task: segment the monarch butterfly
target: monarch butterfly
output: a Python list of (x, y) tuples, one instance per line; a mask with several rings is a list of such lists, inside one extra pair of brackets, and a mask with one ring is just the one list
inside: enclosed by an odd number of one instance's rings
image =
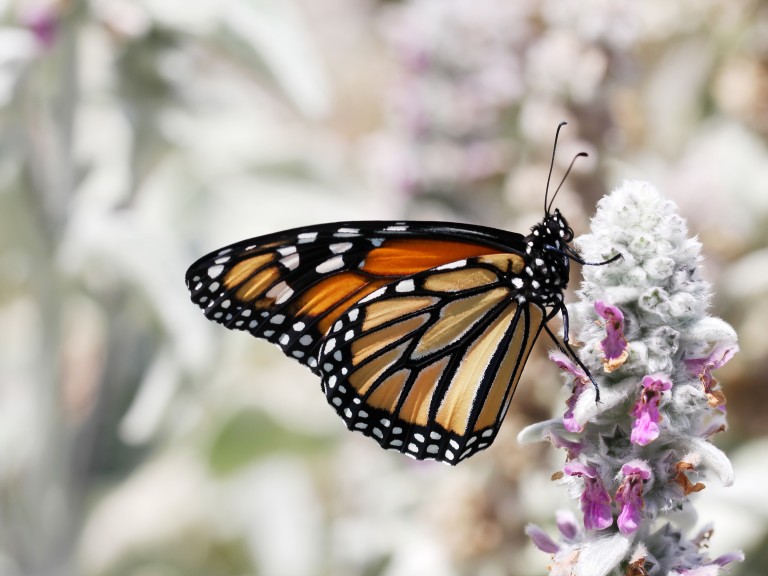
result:
[(528, 236), (476, 225), (436, 222), (341, 222), (292, 229), (239, 242), (200, 258), (188, 270), (185, 278), (193, 300), (209, 318), (231, 329), (243, 330), (278, 345), (286, 355), (305, 365), (321, 378), (321, 388), (347, 427), (373, 438), (384, 448), (393, 449), (419, 459), (430, 459), (455, 464), (492, 444), (532, 347), (542, 328), (554, 338), (546, 323), (561, 311), (564, 321), (564, 345), (575, 360), (581, 363), (568, 344), (568, 318), (562, 295), (568, 283), (570, 259), (586, 264), (569, 245), (574, 233), (558, 210), (550, 211), (561, 182), (548, 204), (547, 196), (561, 123), (557, 130), (544, 203), (545, 215)]

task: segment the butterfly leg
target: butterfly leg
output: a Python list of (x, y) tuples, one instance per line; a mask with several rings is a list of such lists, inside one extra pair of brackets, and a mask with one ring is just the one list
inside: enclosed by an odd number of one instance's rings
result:
[(596, 402), (600, 402), (600, 391), (599, 386), (592, 376), (592, 374), (569, 344), (569, 317), (565, 305), (561, 305), (560, 309), (563, 319), (563, 335), (562, 344), (545, 322), (544, 328), (551, 338), (555, 343), (560, 351), (572, 358), (585, 373), (591, 382), (595, 390), (596, 398)]
[(623, 258), (623, 254), (619, 253), (608, 259), (600, 262), (590, 262), (583, 260), (579, 254), (573, 250), (570, 246), (566, 246), (566, 252), (568, 257), (576, 262), (581, 265), (592, 266), (601, 266), (613, 263)]

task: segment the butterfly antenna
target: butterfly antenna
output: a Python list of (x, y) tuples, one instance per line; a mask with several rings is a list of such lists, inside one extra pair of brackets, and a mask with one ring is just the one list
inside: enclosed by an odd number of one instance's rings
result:
[(546, 213), (548, 214), (554, 201), (557, 194), (563, 185), (572, 169), (574, 165), (576, 160), (580, 157), (588, 157), (588, 154), (585, 152), (580, 152), (573, 158), (569, 166), (555, 192), (549, 204), (546, 208)]
[[(559, 134), (562, 127), (568, 123), (563, 121), (559, 123), (556, 131), (550, 165), (546, 186), (545, 193), (544, 207), (545, 209), (545, 215), (549, 215), (549, 209), (547, 199), (548, 197), (548, 192), (554, 164), (555, 156)], [(550, 202), (549, 206), (551, 206)]]

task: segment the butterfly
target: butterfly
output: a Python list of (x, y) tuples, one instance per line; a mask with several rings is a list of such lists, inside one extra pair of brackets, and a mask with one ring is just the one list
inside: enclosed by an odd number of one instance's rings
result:
[(326, 398), (351, 431), (356, 429), (385, 447), (419, 459), (431, 459), (454, 465), (489, 446), (496, 436), (533, 345), (542, 329), (558, 342), (546, 324), (560, 312), (564, 320), (563, 344), (571, 356), (587, 371), (568, 343), (568, 318), (562, 295), (568, 283), (570, 259), (587, 265), (570, 246), (574, 233), (558, 209), (551, 209), (560, 184), (550, 202), (547, 198), (560, 124), (557, 131), (544, 204), (544, 217), (527, 235), (476, 225), (440, 222), (359, 221), (324, 224), (283, 231), (235, 243), (198, 259), (188, 270), (185, 278), (193, 301), (213, 321), (276, 344), (287, 355), (319, 375)]

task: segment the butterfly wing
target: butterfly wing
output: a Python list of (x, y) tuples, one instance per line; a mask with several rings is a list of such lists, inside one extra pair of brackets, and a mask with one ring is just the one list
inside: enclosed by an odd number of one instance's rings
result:
[(318, 350), (331, 327), (343, 313), (362, 298), (394, 281), (437, 266), (481, 255), (523, 249), (522, 235), (479, 226), (430, 222), (396, 222), (376, 221), (336, 223), (295, 229), (242, 241), (202, 257), (188, 269), (186, 280), (193, 302), (203, 309), (207, 317), (232, 329), (244, 330), (278, 345), (286, 355), (318, 372)]
[(547, 318), (547, 309), (525, 300), (517, 287), (526, 262), (521, 254), (508, 253), (474, 257), (424, 271), (382, 287), (362, 298), (337, 319), (323, 344), (319, 359), (325, 393), (349, 429), (361, 431), (383, 445), (419, 459), (427, 458), (455, 464), (490, 445), (505, 414), (534, 341)]

